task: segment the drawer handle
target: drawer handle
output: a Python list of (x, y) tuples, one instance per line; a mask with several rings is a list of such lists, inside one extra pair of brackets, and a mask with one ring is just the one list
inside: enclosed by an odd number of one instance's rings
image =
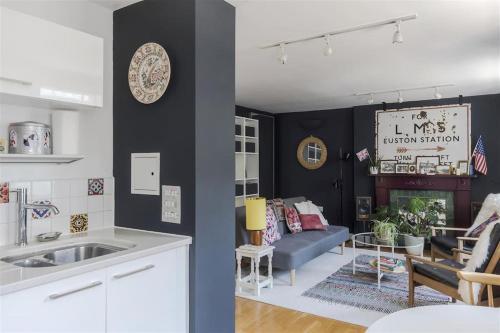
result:
[(152, 269), (156, 266), (152, 264), (150, 264), (146, 266), (142, 268), (141, 268), (125, 273), (118, 274), (113, 276), (113, 278), (118, 279), (119, 279), (135, 274)]
[(103, 282), (99, 281), (95, 281), (88, 285), (78, 288), (60, 293), (49, 295), (49, 299), (53, 300), (66, 296), (82, 291), (96, 287), (103, 284)]
[(0, 76), (0, 80), (6, 81), (8, 82), (15, 83), (27, 86), (31, 86), (32, 84), (32, 82), (25, 81), (16, 79), (8, 78), (9, 77), (4, 77)]

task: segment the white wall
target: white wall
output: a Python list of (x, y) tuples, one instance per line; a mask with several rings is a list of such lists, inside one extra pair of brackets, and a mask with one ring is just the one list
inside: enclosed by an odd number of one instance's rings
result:
[[(113, 14), (111, 10), (87, 1), (73, 0), (0, 0), (0, 5), (15, 10), (98, 36), (104, 38), (104, 91), (103, 108), (89, 111), (80, 111), (80, 153), (86, 157), (82, 160), (68, 165), (40, 164), (34, 165), (12, 164), (0, 164), (0, 181), (10, 181), (66, 179), (100, 177), (112, 177), (113, 136), (112, 131), (112, 77), (113, 71), (112, 60)], [(0, 104), (0, 137), (7, 138), (7, 130), (8, 124), (13, 122), (31, 120), (50, 123), (50, 110)]]

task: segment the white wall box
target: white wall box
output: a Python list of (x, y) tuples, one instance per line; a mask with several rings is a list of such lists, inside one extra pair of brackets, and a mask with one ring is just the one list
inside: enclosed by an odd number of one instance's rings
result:
[(88, 273), (8, 294), (0, 297), (0, 332), (22, 331), (29, 332), (188, 332), (188, 246), (186, 245)]
[(131, 193), (135, 194), (156, 195), (160, 195), (160, 153), (131, 153)]
[(103, 103), (103, 39), (95, 36), (0, 6), (0, 102), (5, 103), (44, 107), (76, 109), (102, 107)]

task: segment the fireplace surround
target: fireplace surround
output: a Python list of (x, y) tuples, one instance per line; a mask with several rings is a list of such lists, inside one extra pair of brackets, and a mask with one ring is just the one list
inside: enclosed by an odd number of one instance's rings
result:
[(471, 214), (471, 182), (474, 177), (468, 176), (440, 175), (415, 175), (407, 174), (403, 175), (399, 174), (380, 174), (375, 176), (376, 202), (377, 206), (390, 206), (390, 194), (391, 190), (410, 190), (433, 191), (444, 191), (453, 193), (454, 221), (454, 226), (466, 228), (470, 226), (471, 222), (470, 218)]

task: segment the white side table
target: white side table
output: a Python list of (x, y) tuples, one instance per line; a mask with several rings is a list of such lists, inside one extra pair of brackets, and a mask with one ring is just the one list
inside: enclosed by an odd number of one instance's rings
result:
[[(236, 249), (237, 269), (237, 274), (236, 285), (237, 291), (241, 293), (243, 288), (251, 289), (257, 296), (260, 296), (260, 289), (266, 287), (273, 288), (272, 266), (273, 246), (265, 246), (243, 245)], [(243, 257), (251, 258), (251, 267), (250, 274), (242, 278), (241, 269), (241, 262)], [(266, 256), (268, 257), (268, 273), (267, 277), (259, 274), (260, 259)]]

